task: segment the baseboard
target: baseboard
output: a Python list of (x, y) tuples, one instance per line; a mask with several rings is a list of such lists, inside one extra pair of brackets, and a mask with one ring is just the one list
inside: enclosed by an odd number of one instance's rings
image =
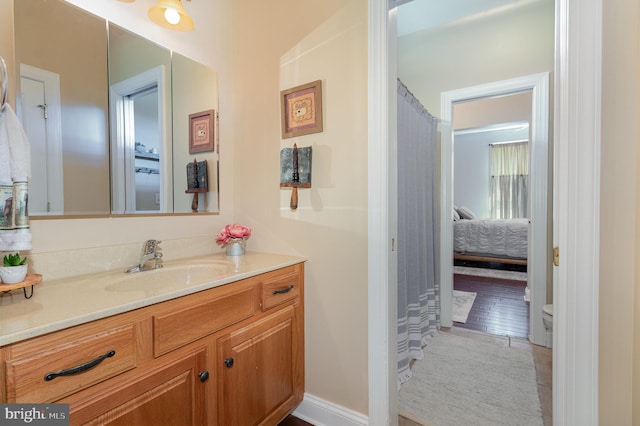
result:
[(316, 426), (364, 426), (368, 425), (368, 417), (360, 413), (356, 412), (306, 393), (303, 400), (293, 413), (293, 415)]

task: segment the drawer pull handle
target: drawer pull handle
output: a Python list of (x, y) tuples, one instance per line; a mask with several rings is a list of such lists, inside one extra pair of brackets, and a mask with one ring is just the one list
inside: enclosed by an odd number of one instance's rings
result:
[(99, 364), (105, 359), (111, 357), (115, 356), (115, 350), (111, 350), (95, 359), (86, 363), (67, 369), (49, 373), (44, 377), (44, 381), (50, 381), (54, 379), (59, 376), (65, 376), (77, 374), (82, 373), (86, 371), (91, 369)]
[(290, 291), (294, 288), (294, 285), (288, 285), (290, 286), (281, 289), (275, 290), (273, 291), (273, 295), (280, 294), (288, 293)]
[(200, 381), (203, 382), (207, 381), (209, 377), (209, 372), (207, 371), (203, 371), (198, 374), (199, 378)]
[(228, 358), (224, 360), (224, 363), (227, 368), (231, 368), (232, 367), (234, 363), (234, 359), (232, 358)]

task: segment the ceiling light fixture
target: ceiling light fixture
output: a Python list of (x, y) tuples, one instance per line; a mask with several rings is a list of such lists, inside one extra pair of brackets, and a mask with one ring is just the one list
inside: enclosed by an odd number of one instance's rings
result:
[(192, 19), (185, 10), (180, 0), (158, 0), (157, 4), (151, 7), (148, 12), (149, 19), (161, 27), (178, 31), (191, 31), (194, 27), (194, 23)]

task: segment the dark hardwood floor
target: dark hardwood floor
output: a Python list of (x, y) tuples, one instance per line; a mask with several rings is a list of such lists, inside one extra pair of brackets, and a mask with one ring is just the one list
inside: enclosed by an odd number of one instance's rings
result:
[(466, 323), (454, 323), (455, 327), (469, 329), (495, 335), (508, 336), (518, 338), (527, 339), (529, 331), (529, 304), (524, 301), (526, 282), (484, 277), (478, 277), (458, 274), (454, 274), (454, 289), (478, 293), (475, 300)]
[(287, 416), (282, 422), (280, 422), (278, 426), (313, 426), (312, 424), (307, 422), (292, 415)]

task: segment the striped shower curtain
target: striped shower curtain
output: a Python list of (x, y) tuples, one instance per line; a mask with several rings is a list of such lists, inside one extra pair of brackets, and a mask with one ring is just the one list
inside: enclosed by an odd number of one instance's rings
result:
[(437, 119), (432, 116), (400, 81), (398, 83), (398, 247), (398, 387), (412, 376), (409, 366), (412, 359), (423, 359), (422, 347), (427, 344), (440, 326), (440, 293), (436, 270), (436, 141)]

